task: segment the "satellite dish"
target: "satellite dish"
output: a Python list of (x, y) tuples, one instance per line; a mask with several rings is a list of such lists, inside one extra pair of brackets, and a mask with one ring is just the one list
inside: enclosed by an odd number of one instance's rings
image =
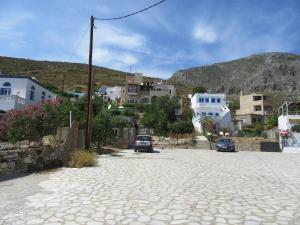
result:
[(108, 107), (109, 110), (111, 107), (111, 103)]

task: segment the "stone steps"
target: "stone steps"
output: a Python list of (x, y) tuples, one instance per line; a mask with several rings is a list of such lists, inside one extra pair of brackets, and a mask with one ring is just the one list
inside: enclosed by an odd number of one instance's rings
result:
[(196, 142), (194, 147), (197, 149), (210, 149), (210, 144), (206, 137), (204, 136), (196, 136), (195, 138), (195, 142)]

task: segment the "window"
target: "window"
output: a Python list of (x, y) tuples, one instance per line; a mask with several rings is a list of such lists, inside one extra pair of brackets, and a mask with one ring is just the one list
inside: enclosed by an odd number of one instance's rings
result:
[(209, 113), (209, 116), (213, 116), (213, 113)]
[(208, 103), (209, 103), (209, 98), (205, 98), (205, 102)]
[(202, 103), (204, 102), (204, 98), (199, 98), (199, 102)]
[(219, 116), (219, 113), (215, 113), (215, 116)]
[(136, 139), (136, 140), (141, 141), (152, 141), (152, 140), (151, 136), (145, 135), (138, 135)]
[(253, 101), (257, 101), (262, 100), (262, 96), (253, 96)]
[(44, 91), (43, 90), (41, 98), (42, 102), (45, 101), (45, 95), (46, 95)]
[(0, 94), (3, 95), (11, 95), (11, 83), (10, 82), (6, 82), (2, 85), (1, 92)]
[(48, 95), (48, 99), (51, 99), (51, 95)]
[(254, 111), (261, 111), (262, 109), (261, 105), (255, 105), (254, 107)]
[(217, 103), (220, 103), (221, 101), (221, 99), (219, 98), (217, 98)]
[(172, 94), (172, 90), (170, 88), (169, 92), (170, 96)]
[(202, 112), (201, 114), (202, 116), (206, 116), (206, 112)]
[(211, 103), (215, 103), (216, 99), (215, 98), (211, 98)]
[(131, 93), (137, 93), (137, 87), (136, 86), (130, 85), (128, 88), (128, 92)]
[(252, 118), (252, 122), (255, 123), (256, 123), (256, 118)]
[(30, 92), (30, 100), (33, 101), (34, 100), (35, 88), (36, 87), (32, 86)]
[(159, 91), (163, 90), (160, 88), (155, 89), (158, 91)]
[(135, 98), (132, 98), (132, 97), (128, 99), (128, 103), (135, 103)]

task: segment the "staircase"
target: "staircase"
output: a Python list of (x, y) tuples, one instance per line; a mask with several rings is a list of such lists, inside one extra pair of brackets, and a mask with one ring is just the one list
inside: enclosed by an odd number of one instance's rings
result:
[(200, 136), (196, 136), (195, 138), (195, 142), (196, 142), (194, 147), (196, 148), (194, 149), (201, 149), (210, 150), (210, 144), (207, 138), (204, 136), (198, 135)]

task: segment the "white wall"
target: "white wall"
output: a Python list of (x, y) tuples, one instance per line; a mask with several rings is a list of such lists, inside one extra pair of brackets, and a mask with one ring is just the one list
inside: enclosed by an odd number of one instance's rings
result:
[[(34, 104), (38, 103), (42, 101), (42, 92), (45, 92), (45, 100), (55, 100), (56, 98), (56, 94), (53, 93), (48, 90), (42, 86), (29, 79), (27, 79), (27, 83), (26, 100), (26, 104)], [(32, 101), (30, 98), (30, 93), (32, 85), (34, 88), (35, 86), (34, 98)]]
[(116, 101), (117, 99), (121, 99), (122, 95), (122, 87), (118, 86), (113, 86), (115, 87), (107, 87), (107, 91), (106, 89), (107, 94), (106, 94), (112, 101)]
[[(232, 128), (231, 121), (231, 113), (227, 106), (226, 105), (226, 99), (225, 94), (208, 94), (196, 93), (191, 99), (191, 107), (193, 111), (194, 115), (193, 119), (193, 123), (195, 130), (201, 133), (202, 131), (201, 122), (202, 118), (206, 117), (207, 116), (211, 117), (215, 122), (217, 126), (217, 129), (226, 128), (230, 129)], [(200, 98), (204, 99), (204, 102), (200, 102)], [(215, 98), (215, 102), (213, 103), (211, 98)], [(219, 104), (217, 101), (218, 97), (220, 100)], [(209, 113), (213, 113), (213, 115), (209, 115)], [(209, 99), (207, 103), (206, 99)], [(207, 113), (204, 116), (203, 113)], [(215, 114), (217, 113), (218, 115)]]
[(289, 120), (293, 119), (300, 120), (300, 115), (281, 115), (280, 117), (279, 115), (278, 122), (278, 129), (282, 130), (291, 129), (292, 126), (297, 125), (289, 122), (291, 121)]
[[(7, 110), (19, 108), (23, 105), (24, 106), (30, 104), (35, 104), (42, 101), (42, 93), (44, 90), (45, 94), (45, 100), (55, 100), (57, 95), (53, 93), (37, 83), (29, 79), (30, 78), (22, 77), (17, 78), (15, 77), (7, 77), (3, 76), (5, 77), (0, 77), (0, 89), (6, 81), (11, 83), (11, 90), (10, 99), (5, 99), (2, 95), (0, 110), (8, 111)], [(32, 85), (33, 87), (34, 85), (35, 89), (34, 99), (30, 101), (30, 92)], [(23, 100), (19, 98), (23, 98), (24, 104), (19, 104), (20, 100), (21, 102)], [(17, 98), (13, 96), (18, 96)]]
[[(194, 94), (191, 100), (191, 105), (192, 109), (195, 109), (201, 107), (219, 107), (223, 105), (226, 105), (226, 99), (225, 94), (209, 94), (203, 93), (205, 94), (199, 93), (195, 93), (197, 94)], [(215, 103), (212, 103), (211, 100), (213, 98), (215, 98)], [(209, 102), (207, 104), (205, 100), (205, 99), (209, 98)], [(200, 102), (200, 98), (203, 98), (204, 100), (204, 102)], [(220, 100), (220, 103), (217, 103), (217, 98), (221, 99)]]
[(27, 83), (28, 79), (24, 79), (20, 78), (19, 79), (13, 78), (0, 77), (0, 88), (2, 88), (3, 84), (6, 82), (10, 82), (11, 84), (11, 95), (17, 95), (25, 99), (26, 97), (26, 93)]

